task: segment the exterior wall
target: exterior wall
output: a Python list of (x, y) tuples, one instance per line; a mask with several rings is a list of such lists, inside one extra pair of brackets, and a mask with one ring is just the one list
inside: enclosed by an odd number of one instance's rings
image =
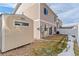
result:
[[(37, 39), (41, 39), (39, 38), (43, 36), (40, 35), (42, 35), (40, 31), (40, 26), (44, 23), (47, 25), (45, 26), (49, 26), (49, 24), (52, 24), (50, 26), (52, 26), (52, 34), (55, 34), (54, 29), (55, 26), (57, 30), (57, 25), (56, 21), (58, 20), (56, 14), (44, 3), (32, 3), (34, 4), (30, 3), (25, 3), (27, 4), (24, 3), (23, 2), (17, 10), (15, 14), (23, 14), (28, 17), (32, 19), (33, 21), (34, 19), (34, 38)], [(47, 8), (48, 10), (48, 15), (44, 15), (44, 8)], [(48, 34), (45, 34), (45, 36), (48, 36)], [(48, 30), (47, 33), (49, 33)], [(38, 35), (37, 36), (37, 34), (38, 34)]]
[[(57, 19), (56, 20), (57, 17), (53, 11), (44, 3), (40, 3), (40, 19), (43, 20), (44, 20), (53, 24), (54, 24), (54, 23)], [(44, 8), (47, 8), (48, 10), (48, 15), (44, 15)]]
[[(40, 31), (36, 29), (39, 28), (40, 24), (40, 20), (39, 22), (40, 16), (40, 4), (38, 3), (22, 3), (15, 13), (16, 14), (23, 14), (33, 20), (34, 20), (34, 26), (33, 24), (34, 28), (34, 38), (36, 39), (40, 39)], [(37, 34), (38, 34), (38, 35), (37, 36)]]
[[(47, 22), (43, 20), (40, 21), (39, 19), (38, 21), (34, 21), (34, 38), (36, 39), (40, 39), (44, 37), (46, 37), (50, 35), (49, 32), (49, 28), (52, 27), (52, 34), (51, 35), (55, 34), (54, 29), (54, 27), (52, 23)], [(45, 26), (46, 24), (47, 31), (44, 30)]]
[[(5, 34), (4, 32), (5, 36), (4, 34), (5, 40), (1, 39), (3, 40), (2, 44), (4, 44), (2, 47), (2, 52), (15, 48), (26, 44), (30, 43), (34, 41), (33, 36), (33, 21), (30, 19), (24, 16), (20, 15), (4, 15), (5, 25), (4, 30), (5, 28)], [(13, 22), (16, 20), (20, 20), (19, 19), (23, 20), (24, 17), (25, 20), (23, 21), (27, 21), (25, 22), (29, 23), (29, 26), (25, 27), (18, 27), (14, 26)]]
[[(51, 35), (55, 34), (54, 33), (54, 27), (51, 23), (43, 22), (45, 21), (40, 21), (40, 36), (41, 38), (46, 37), (50, 35), (49, 32), (49, 28), (52, 27), (52, 34)], [(46, 32), (44, 28), (45, 28), (45, 24), (47, 29)]]
[[(40, 21), (35, 22), (35, 24), (37, 23), (38, 25), (35, 25), (35, 28), (37, 28), (38, 27), (40, 30), (37, 30), (37, 29), (34, 31), (36, 34), (33, 35), (36, 35), (34, 37), (36, 36), (36, 38), (38, 38), (39, 39), (39, 36), (41, 39), (43, 37), (49, 36), (49, 28), (52, 27), (52, 34), (51, 35), (55, 34), (55, 32), (54, 32), (54, 27), (56, 27), (57, 28), (57, 23), (56, 22), (58, 19), (56, 15), (45, 3), (40, 3), (40, 19), (38, 18)], [(47, 8), (48, 9), (48, 15), (44, 15), (44, 8)], [(48, 29), (47, 31), (44, 31), (44, 28), (46, 24), (46, 26)], [(39, 23), (41, 24), (39, 25)], [(39, 26), (41, 26), (39, 27)], [(43, 27), (41, 28), (41, 27)], [(39, 32), (39, 31), (41, 31)], [(37, 35), (37, 34), (39, 34)], [(36, 32), (37, 32), (37, 33)], [(40, 34), (40, 35), (39, 35)]]
[(45, 26), (45, 24), (47, 29), (49, 25), (47, 23), (40, 21), (40, 36), (41, 38), (45, 37), (49, 35), (49, 31), (48, 28), (46, 32), (45, 29), (44, 30)]
[(17, 10), (15, 14), (23, 14), (28, 17), (32, 19), (32, 20), (36, 20), (40, 18), (40, 6), (39, 8), (40, 4), (38, 3), (22, 3), (18, 9)]
[(59, 19), (59, 26), (62, 27), (62, 23), (63, 24), (61, 19), (60, 21)]
[(58, 19), (57, 22), (57, 28), (63, 27), (62, 26), (62, 21)]
[(2, 47), (2, 16), (0, 14), (0, 51)]
[(40, 39), (40, 20), (39, 19), (35, 21), (34, 22), (34, 39)]
[[(48, 22), (49, 24), (52, 23), (51, 25), (53, 28), (53, 35), (55, 32), (54, 31), (54, 27), (58, 28), (57, 27), (56, 21), (58, 20), (56, 15), (45, 3), (41, 3), (40, 6), (40, 20), (42, 20)], [(44, 15), (44, 8), (47, 8), (48, 10), (48, 15)]]

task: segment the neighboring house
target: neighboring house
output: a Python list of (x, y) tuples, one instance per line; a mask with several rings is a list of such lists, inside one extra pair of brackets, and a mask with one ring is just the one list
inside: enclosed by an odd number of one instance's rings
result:
[(16, 8), (14, 12), (14, 14), (22, 14), (28, 17), (34, 21), (34, 30), (33, 28), (34, 32), (34, 37), (35, 39), (39, 39), (47, 36), (52, 35), (56, 33), (57, 29), (58, 28), (62, 26), (62, 21), (58, 19), (58, 16), (49, 8), (47, 4), (43, 3), (24, 3), (20, 4), (17, 4)]

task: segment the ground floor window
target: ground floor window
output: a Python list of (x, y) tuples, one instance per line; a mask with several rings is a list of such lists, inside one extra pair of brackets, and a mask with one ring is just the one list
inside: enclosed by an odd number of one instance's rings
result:
[(47, 28), (45, 23), (44, 31), (47, 31)]
[(54, 27), (54, 32), (56, 32), (56, 27)]
[(52, 35), (52, 27), (50, 27), (49, 30), (49, 35)]

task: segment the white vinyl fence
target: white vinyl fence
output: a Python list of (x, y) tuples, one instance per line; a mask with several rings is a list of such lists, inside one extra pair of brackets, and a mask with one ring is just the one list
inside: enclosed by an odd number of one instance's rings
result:
[(79, 24), (78, 27), (78, 33), (77, 31), (78, 35), (77, 41), (78, 43), (78, 47), (79, 45)]
[(75, 35), (75, 36), (77, 40), (78, 45), (79, 47), (79, 26), (78, 26), (74, 28), (61, 28), (57, 30), (61, 33), (59, 34), (63, 34), (72, 35), (70, 36), (74, 35)]
[(77, 32), (78, 34), (77, 29), (72, 29), (74, 28), (70, 29), (61, 29), (63, 28), (57, 30), (61, 33), (59, 34), (62, 34), (73, 35), (77, 36)]

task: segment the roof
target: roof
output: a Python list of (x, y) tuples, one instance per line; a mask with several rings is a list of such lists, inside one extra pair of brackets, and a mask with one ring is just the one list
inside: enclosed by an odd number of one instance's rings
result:
[(20, 7), (21, 3), (17, 3), (17, 4), (13, 13), (14, 15), (19, 7)]
[[(17, 3), (17, 4), (13, 13), (14, 14), (15, 14), (17, 10), (20, 6), (22, 3)], [(58, 17), (49, 6), (45, 3), (42, 4), (46, 4), (48, 8), (52, 11), (54, 15)], [(41, 3), (40, 2), (40, 4), (41, 4)]]

